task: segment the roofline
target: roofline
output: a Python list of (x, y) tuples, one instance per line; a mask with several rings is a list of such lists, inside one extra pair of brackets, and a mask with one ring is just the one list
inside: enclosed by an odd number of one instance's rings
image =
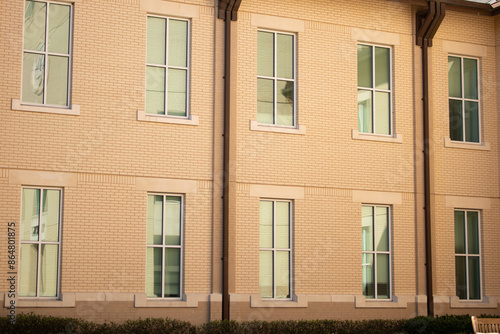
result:
[[(500, 12), (494, 10), (496, 9), (500, 4), (500, 3), (496, 3), (492, 6), (493, 5), (483, 3), (479, 3), (463, 0), (441, 0), (440, 3), (446, 4), (446, 10), (450, 11), (457, 11), (489, 16), (496, 15)], [(429, 0), (389, 0), (391, 1), (395, 1), (417, 6), (427, 8)]]

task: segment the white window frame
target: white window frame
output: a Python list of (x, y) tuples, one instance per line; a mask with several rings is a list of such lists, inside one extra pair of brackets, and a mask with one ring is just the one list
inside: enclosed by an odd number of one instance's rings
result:
[[(43, 190), (56, 190), (60, 191), (59, 204), (59, 224), (58, 231), (59, 241), (55, 242), (45, 241), (41, 241), (40, 238), (41, 230), (38, 231), (39, 236), (38, 241), (32, 241), (22, 240), (22, 232), (19, 237), (20, 245), (27, 244), (34, 244), (38, 245), (37, 262), (36, 296), (20, 296), (20, 298), (27, 300), (32, 299), (55, 300), (61, 299), (60, 289), (61, 277), (62, 233), (63, 209), (63, 188), (49, 187), (25, 186), (21, 188), (21, 199), (22, 201), (24, 189), (34, 189), (40, 191), (39, 206), (39, 220), (38, 225), (40, 228), (40, 220), (43, 214), (43, 208), (42, 204), (43, 200)], [(41, 245), (58, 245), (57, 279), (56, 292), (56, 296), (40, 296), (39, 293), (40, 279)], [(20, 263), (18, 268), (20, 276), (21, 274)], [(23, 208), (21, 204), (21, 218)], [(22, 219), (20, 219), (21, 223), (22, 225)], [(18, 289), (19, 293), (20, 289)]]
[[(169, 16), (153, 15), (148, 14), (146, 20), (146, 28), (147, 26), (147, 21), (150, 17), (162, 19), (166, 20), (165, 43), (165, 65), (155, 64), (147, 62), (147, 54), (146, 57), (146, 67), (152, 67), (163, 68), (165, 71), (164, 96), (165, 94), (164, 103), (165, 114), (153, 114), (147, 113), (146, 104), (144, 111), (145, 117), (152, 117), (169, 118), (182, 120), (186, 119), (190, 119), (190, 98), (191, 76), (190, 72), (191, 54), (191, 20), (183, 18)], [(186, 116), (168, 115), (168, 69), (179, 69), (186, 70)], [(170, 20), (184, 21), (187, 22), (186, 45), (186, 67), (183, 67), (168, 65), (168, 49), (169, 51), (168, 39), (170, 27)], [(148, 33), (146, 30), (146, 40), (148, 37)], [(197, 125), (197, 119), (195, 124), (192, 125)], [(147, 81), (147, 74), (146, 79)]]

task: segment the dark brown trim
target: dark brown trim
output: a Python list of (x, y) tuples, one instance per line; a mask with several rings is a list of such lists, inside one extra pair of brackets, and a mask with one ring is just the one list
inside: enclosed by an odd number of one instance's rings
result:
[[(495, 15), (498, 13), (491, 5), (482, 3), (478, 3), (464, 0), (442, 0), (437, 3), (446, 4), (446, 9), (450, 10), (488, 16)], [(429, 2), (433, 2), (426, 0), (389, 0), (408, 4), (420, 7), (428, 7)]]

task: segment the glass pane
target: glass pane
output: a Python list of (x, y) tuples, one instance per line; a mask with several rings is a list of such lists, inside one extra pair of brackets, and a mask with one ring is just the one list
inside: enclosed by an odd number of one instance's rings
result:
[(480, 284), (480, 258), (478, 257), (469, 257), (469, 276), (468, 274), (469, 280), (469, 299), (481, 299)]
[(181, 197), (177, 196), (166, 196), (165, 199), (165, 245), (181, 245)]
[(163, 196), (155, 195), (148, 195), (148, 201), (147, 224), (147, 245), (162, 245), (163, 215)]
[(58, 263), (58, 245), (48, 245), (42, 244), (41, 247), (40, 279), (39, 294), (43, 297), (48, 296), (53, 297), (57, 296)]
[(373, 251), (373, 208), (370, 206), (362, 206), (362, 251)]
[(162, 248), (147, 248), (147, 257), (146, 280), (146, 291), (147, 297), (161, 297), (162, 281)]
[(375, 133), (379, 134), (390, 135), (390, 94), (382, 92), (375, 92), (375, 110), (374, 108), (375, 116)]
[(168, 62), (170, 66), (187, 67), (187, 35), (188, 25), (187, 21), (173, 20), (169, 20), (168, 51)]
[(70, 6), (64, 5), (54, 4), (50, 4), (49, 7), (48, 51), (56, 53), (69, 54), (69, 45), (70, 23)]
[(37, 273), (38, 259), (38, 245), (25, 244), (21, 244), (20, 251), (19, 276), (19, 295), (23, 297), (32, 297), (36, 296)]
[(21, 224), (21, 241), (38, 241), (39, 231), (39, 221), (40, 189), (22, 189), (22, 201)]
[(359, 132), (366, 133), (372, 133), (372, 92), (364, 90), (358, 90), (358, 128)]
[(147, 26), (147, 63), (153, 64), (164, 65), (166, 62), (165, 57), (166, 41), (165, 36), (166, 20), (161, 18), (148, 17)]
[(165, 278), (164, 293), (164, 297), (180, 297), (180, 249), (176, 248), (165, 248)]
[(479, 239), (478, 216), (478, 212), (467, 212), (467, 234), (468, 250), (468, 254), (479, 254)]
[(290, 230), (290, 202), (276, 202), (276, 248), (289, 248)]
[(358, 87), (364, 87), (371, 88), (373, 87), (372, 82), (372, 47), (364, 45), (357, 45), (358, 57)]
[(389, 281), (390, 283), (389, 259), (389, 254), (377, 254), (377, 299), (390, 299), (390, 286)]
[(473, 59), (463, 58), (464, 84), (464, 97), (470, 99), (478, 99), (478, 92), (477, 69), (477, 60)]
[(479, 142), (479, 117), (478, 104), (477, 102), (465, 101), (465, 141), (470, 142)]
[(467, 299), (467, 292), (466, 269), (466, 257), (464, 256), (456, 256), (455, 258), (456, 280), (456, 295), (461, 299)]
[(146, 70), (146, 113), (153, 114), (165, 114), (165, 68), (152, 67), (148, 66)]
[(257, 67), (258, 75), (272, 77), (274, 74), (273, 68), (274, 64), (274, 35), (273, 33), (258, 31), (258, 65)]
[(282, 78), (293, 79), (294, 75), (293, 70), (294, 56), (293, 47), (293, 36), (289, 35), (277, 34), (277, 77)]
[(47, 74), (47, 86), (46, 103), (51, 105), (68, 106), (68, 81), (69, 57), (50, 56), (48, 57)]
[(454, 100), (450, 99), (449, 102), (449, 110), (450, 132), (450, 136), (451, 140), (463, 141), (463, 134), (462, 105), (462, 101), (458, 100)]
[(257, 105), (257, 122), (263, 124), (274, 124), (274, 80), (262, 79), (257, 79), (258, 84)]
[(260, 204), (260, 248), (269, 248), (273, 247), (273, 202), (269, 201), (261, 201)]
[(390, 90), (390, 49), (381, 47), (375, 47), (375, 88), (379, 89)]
[(43, 190), (42, 203), (42, 209), (41, 232), (41, 240), (44, 241), (55, 242), (59, 241), (59, 232), (60, 210), (60, 190)]
[(293, 126), (294, 124), (293, 116), (294, 100), (294, 83), (289, 81), (277, 81), (277, 119), (276, 124), (281, 125)]
[(376, 218), (375, 222), (376, 226), (375, 230), (376, 232), (376, 247), (377, 251), (389, 251), (389, 245), (388, 222), (388, 216), (389, 216), (387, 207), (375, 207), (376, 214)]
[(25, 15), (24, 30), (24, 49), (28, 50), (45, 51), (45, 42), (46, 20), (46, 4), (41, 2), (26, 1)]
[(22, 98), (23, 102), (35, 103), (39, 104), (43, 104), (44, 85), (45, 67), (45, 56), (36, 54), (24, 53), (23, 57)]
[(260, 251), (259, 274), (259, 281), (260, 293), (261, 297), (266, 298), (273, 298), (273, 260), (272, 251)]
[(455, 211), (454, 217), (455, 233), (455, 253), (458, 254), (465, 254), (465, 212), (463, 211)]
[(366, 298), (371, 299), (375, 298), (374, 282), (373, 259), (373, 254), (362, 254), (362, 274), (363, 294)]
[(448, 59), (448, 73), (449, 95), (451, 97), (455, 97), (460, 98), (462, 97), (461, 78), (461, 59), (457, 57), (453, 57), (449, 56)]
[(187, 85), (187, 70), (169, 69), (168, 72), (168, 115), (179, 116), (186, 116)]
[(290, 298), (290, 252), (286, 251), (277, 251), (276, 254), (276, 298)]

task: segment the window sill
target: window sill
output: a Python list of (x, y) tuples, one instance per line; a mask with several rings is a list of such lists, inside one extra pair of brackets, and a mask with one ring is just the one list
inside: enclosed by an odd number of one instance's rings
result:
[(306, 127), (303, 125), (298, 125), (297, 128), (286, 127), (282, 127), (273, 125), (263, 125), (259, 124), (254, 120), (250, 120), (250, 130), (255, 131), (271, 132), (291, 134), (304, 135), (306, 134)]
[(293, 298), (290, 300), (266, 299), (257, 294), (250, 296), (250, 304), (251, 308), (304, 308), (308, 307), (307, 298), (301, 296), (293, 295)]
[(142, 121), (164, 123), (174, 124), (189, 125), (195, 126), (199, 125), (199, 119), (197, 115), (192, 115), (188, 118), (178, 118), (162, 115), (154, 115), (148, 114), (143, 110), (137, 110), (137, 121)]
[(409, 297), (401, 297), (393, 296), (393, 299), (384, 301), (380, 300), (371, 299), (367, 299), (362, 295), (356, 295), (355, 298), (355, 308), (381, 308), (398, 309), (402, 309), (407, 308)]
[(59, 108), (55, 107), (30, 105), (22, 104), (19, 99), (12, 99), (11, 110), (23, 111), (36, 112), (48, 113), (57, 114), (72, 115), (76, 116), (80, 115), (80, 105), (72, 105), (71, 108)]
[[(61, 299), (56, 299), (34, 298), (23, 298), (21, 297), (15, 300), (15, 308), (23, 308), (54, 307), (60, 308), (75, 307), (75, 293), (65, 293), (61, 295)], [(4, 307), (8, 307), (11, 305), (10, 302), (12, 299), (7, 298), (7, 294), (5, 294), (4, 301)]]
[(444, 146), (450, 148), (468, 149), (475, 150), (479, 150), (490, 151), (491, 147), (489, 146), (491, 146), (489, 142), (475, 143), (461, 142), (453, 141), (449, 138), (445, 138), (444, 141)]
[(457, 309), (463, 308), (496, 309), (498, 306), (498, 301), (496, 297), (483, 297), (483, 301), (461, 300), (457, 297), (459, 296), (451, 296), (450, 299), (450, 308), (459, 308)]
[(362, 140), (375, 141), (381, 142), (402, 143), (402, 134), (395, 134), (395, 137), (374, 134), (364, 133), (360, 133), (358, 129), (353, 129), (352, 132), (352, 139), (358, 140)]
[[(134, 299), (134, 307), (139, 308), (166, 308), (170, 307), (175, 308), (197, 308), (200, 301), (208, 301), (208, 297), (206, 295), (190, 294), (184, 294), (182, 300), (171, 299), (151, 298), (147, 298), (147, 294), (135, 294)], [(202, 298), (205, 296), (207, 298)]]

